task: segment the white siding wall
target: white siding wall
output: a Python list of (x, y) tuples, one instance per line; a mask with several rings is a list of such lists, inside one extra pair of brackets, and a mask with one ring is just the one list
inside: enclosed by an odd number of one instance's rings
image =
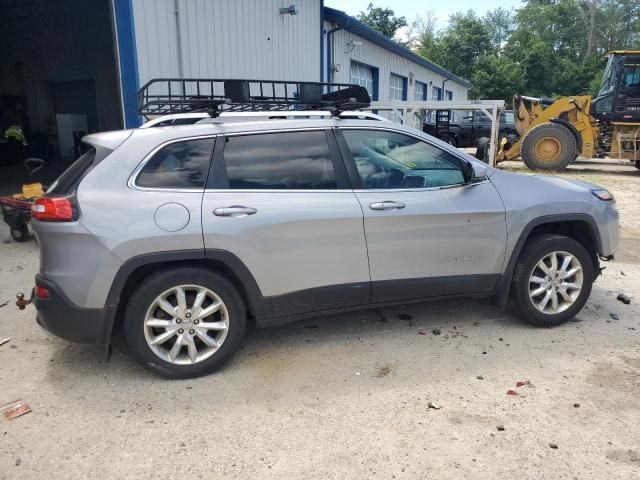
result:
[[(413, 80), (425, 83), (428, 89), (428, 99), (431, 99), (432, 85), (441, 87), (445, 77), (395, 54), (379, 46), (345, 30), (339, 30), (333, 34), (333, 64), (340, 64), (340, 71), (334, 73), (333, 81), (339, 83), (350, 83), (350, 65), (352, 60), (364, 63), (379, 69), (379, 101), (389, 101), (390, 85), (390, 74), (394, 74), (409, 78), (410, 71), (414, 75)], [(453, 92), (453, 100), (468, 100), (468, 87), (450, 80), (445, 83), (445, 89)], [(415, 84), (408, 84), (408, 99), (412, 101)], [(352, 48), (346, 44), (353, 41), (363, 42), (361, 46), (355, 46), (350, 53), (346, 53)], [(335, 25), (325, 21), (325, 30), (329, 32)]]
[[(177, 0), (180, 37), (179, 42), (175, 8), (176, 0), (133, 0), (134, 17), (140, 86), (152, 78), (163, 77), (243, 78), (319, 81), (320, 75), (320, 0)], [(278, 9), (296, 3), (298, 10), (298, 15), (280, 14)]]

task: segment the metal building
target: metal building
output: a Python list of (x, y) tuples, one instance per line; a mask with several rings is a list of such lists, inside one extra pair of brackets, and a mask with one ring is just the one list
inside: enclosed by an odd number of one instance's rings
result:
[(136, 91), (152, 78), (164, 77), (255, 78), (259, 79), (350, 82), (364, 85), (375, 100), (466, 100), (469, 84), (440, 67), (404, 48), (341, 11), (325, 7), (322, 0), (0, 0), (0, 59), (0, 109), (27, 120), (28, 128), (48, 139), (64, 154), (73, 143), (69, 136), (74, 133), (138, 126), (141, 120), (136, 113)]

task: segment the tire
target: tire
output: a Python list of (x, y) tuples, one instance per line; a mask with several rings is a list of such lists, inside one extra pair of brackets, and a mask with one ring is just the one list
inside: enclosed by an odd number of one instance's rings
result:
[(458, 146), (458, 142), (456, 137), (455, 136), (455, 135), (450, 134), (447, 139), (447, 143), (455, 148), (459, 147)]
[[(559, 325), (574, 317), (584, 306), (590, 294), (594, 278), (594, 269), (592, 260), (586, 249), (579, 243), (571, 238), (555, 234), (540, 234), (529, 239), (523, 248), (515, 268), (511, 292), (517, 314), (525, 321), (535, 326), (544, 327), (550, 327)], [(545, 264), (548, 268), (551, 262), (548, 256), (554, 252), (560, 252), (571, 255), (573, 259), (566, 270), (570, 273), (579, 264), (580, 268), (575, 274), (563, 280), (557, 279), (555, 283), (547, 284), (530, 280), (535, 276), (538, 280), (544, 280), (544, 274), (538, 267), (539, 262), (546, 258)], [(555, 293), (553, 289), (555, 284), (559, 284), (561, 290), (563, 285), (569, 284), (573, 285), (580, 284), (582, 289), (566, 289), (567, 295), (574, 297), (571, 303), (565, 300), (561, 293)], [(535, 306), (534, 301), (540, 306), (548, 293), (552, 298), (554, 294), (558, 300), (556, 313), (552, 311), (553, 303), (552, 299), (546, 306), (550, 311), (544, 312)], [(531, 298), (529, 294), (544, 287), (541, 293)], [(566, 255), (558, 255), (558, 266), (560, 267)]]
[(635, 160), (634, 164), (635, 168), (640, 170), (640, 160)]
[[(124, 318), (124, 332), (126, 341), (135, 359), (145, 368), (166, 378), (178, 379), (193, 378), (209, 374), (220, 368), (229, 361), (241, 344), (246, 330), (247, 316), (245, 304), (234, 286), (224, 277), (208, 269), (193, 267), (178, 267), (157, 272), (146, 278), (134, 292), (127, 305)], [(181, 311), (177, 307), (172, 316), (158, 306), (158, 297), (183, 286), (185, 291), (186, 305), (194, 310)], [(214, 313), (202, 318), (196, 314), (195, 297), (204, 291), (202, 306), (204, 310), (219, 301), (223, 304)], [(207, 342), (219, 343), (215, 347), (204, 343), (200, 334), (205, 323), (209, 325), (216, 325), (216, 329), (206, 330)], [(178, 305), (178, 295), (170, 294), (163, 298), (174, 308)], [(147, 326), (147, 319), (153, 322), (169, 322), (170, 328)], [(164, 342), (154, 346), (149, 343), (164, 334), (167, 338)], [(191, 342), (198, 353), (195, 362), (191, 358)], [(173, 348), (179, 339), (183, 340), (172, 360)], [(221, 329), (221, 324), (226, 324), (226, 330)]]
[(477, 147), (476, 151), (475, 158), (483, 162), (488, 164), (489, 162), (490, 142), (490, 138), (486, 137), (480, 137), (477, 142)]
[(23, 223), (18, 225), (10, 228), (10, 234), (14, 241), (19, 242), (26, 242), (29, 238), (29, 233), (27, 225)]
[(571, 131), (564, 126), (556, 123), (547, 122), (535, 126), (524, 135), (521, 145), (521, 155), (523, 160), (527, 167), (533, 170), (543, 170), (550, 171), (563, 169), (575, 159), (578, 153), (576, 140)]

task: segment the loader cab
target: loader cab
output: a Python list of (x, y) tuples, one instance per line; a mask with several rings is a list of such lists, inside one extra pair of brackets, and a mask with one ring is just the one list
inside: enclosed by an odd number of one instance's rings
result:
[(592, 115), (601, 121), (632, 122), (640, 122), (640, 51), (615, 51), (610, 53), (607, 65), (600, 88), (596, 97), (592, 102)]

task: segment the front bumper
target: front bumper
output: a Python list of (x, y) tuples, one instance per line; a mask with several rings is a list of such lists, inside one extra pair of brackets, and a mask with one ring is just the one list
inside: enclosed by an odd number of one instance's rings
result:
[(100, 345), (108, 344), (108, 336), (104, 333), (111, 328), (111, 323), (107, 309), (82, 308), (73, 304), (56, 284), (41, 275), (36, 275), (36, 285), (45, 288), (49, 291), (49, 295), (46, 299), (33, 295), (33, 303), (37, 310), (37, 323), (43, 328), (51, 333), (68, 341)]

